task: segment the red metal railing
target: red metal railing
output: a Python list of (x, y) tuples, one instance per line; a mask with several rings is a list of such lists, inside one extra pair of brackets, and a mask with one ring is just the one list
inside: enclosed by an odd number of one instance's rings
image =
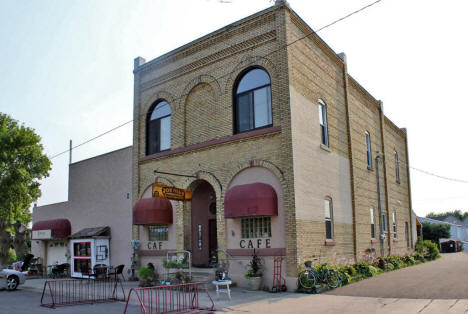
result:
[[(192, 283), (164, 286), (159, 286), (143, 288), (132, 288), (129, 292), (127, 301), (124, 312), (126, 314), (132, 294), (136, 295), (140, 309), (140, 313), (158, 314), (167, 313), (184, 313), (189, 311), (192, 313), (199, 311), (212, 311), (214, 308), (214, 303), (206, 287), (201, 288), (202, 283), (197, 282)], [(199, 289), (203, 289), (207, 294), (211, 303), (211, 307), (202, 307), (199, 298)]]
[(106, 278), (104, 279), (76, 279), (54, 280), (48, 280), (45, 282), (41, 299), (41, 306), (53, 308), (60, 306), (65, 306), (81, 304), (89, 304), (109, 302), (122, 301), (126, 301), (125, 291), (119, 278)]

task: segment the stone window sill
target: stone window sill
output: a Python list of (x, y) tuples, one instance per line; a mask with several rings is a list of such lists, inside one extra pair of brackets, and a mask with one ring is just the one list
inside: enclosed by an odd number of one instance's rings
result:
[(371, 243), (376, 243), (379, 241), (377, 239), (373, 238), (371, 239)]
[(373, 167), (371, 166), (367, 166), (367, 168), (369, 171), (373, 171)]
[(325, 240), (325, 241), (324, 245), (327, 246), (335, 246), (336, 244), (336, 242), (332, 240)]
[(327, 151), (327, 152), (331, 152), (331, 149), (327, 146), (321, 143), (320, 146), (321, 149)]

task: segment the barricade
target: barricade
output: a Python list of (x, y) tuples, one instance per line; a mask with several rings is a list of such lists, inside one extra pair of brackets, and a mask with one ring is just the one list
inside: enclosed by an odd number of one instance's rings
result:
[(119, 278), (105, 278), (103, 279), (76, 279), (54, 280), (48, 280), (45, 282), (41, 299), (41, 306), (53, 308), (60, 306), (66, 306), (82, 304), (89, 304), (109, 302), (124, 301), (126, 300), (125, 291)]
[[(193, 313), (204, 311), (213, 311), (214, 307), (214, 303), (206, 287), (203, 283), (196, 282), (192, 283), (164, 286), (160, 286), (141, 288), (134, 288), (130, 289), (124, 312), (126, 314), (132, 294), (136, 296), (140, 309), (140, 313), (162, 314), (165, 313), (184, 313), (188, 312)], [(204, 290), (207, 294), (211, 303), (211, 307), (201, 307), (199, 296), (199, 290)]]

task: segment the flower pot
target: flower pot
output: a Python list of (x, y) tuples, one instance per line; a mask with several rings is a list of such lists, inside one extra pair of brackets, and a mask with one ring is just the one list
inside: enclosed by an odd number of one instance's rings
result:
[(261, 286), (262, 281), (262, 277), (249, 277), (247, 278), (248, 282), (248, 289), (251, 290), (259, 290)]

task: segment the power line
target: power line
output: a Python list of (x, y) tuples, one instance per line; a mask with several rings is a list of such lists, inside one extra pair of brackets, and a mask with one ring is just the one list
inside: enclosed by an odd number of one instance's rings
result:
[[(320, 28), (316, 31), (313, 31), (291, 42), (286, 44), (279, 48), (270, 52), (263, 56), (264, 58), (283, 49), (315, 34), (323, 30), (356, 14), (384, 0), (377, 0), (338, 19)], [(82, 146), (111, 132), (118, 129), (123, 126), (134, 121), (133, 119), (125, 123), (107, 131), (80, 144), (76, 146), (72, 147), (72, 149)], [(212, 80), (214, 82), (229, 75), (233, 74), (237, 70), (233, 70)], [(53, 159), (70, 151), (70, 149), (68, 149), (51, 157), (50, 159)], [(189, 95), (188, 94), (183, 94), (176, 98), (172, 99), (173, 101), (180, 100)], [(146, 113), (139, 113), (138, 118), (141, 116), (146, 115)], [(253, 63), (251, 60), (247, 66)], [(224, 66), (221, 66), (215, 69), (220, 69)]]
[(463, 183), (468, 184), (468, 180), (464, 180), (460, 179), (452, 178), (440, 175), (424, 170), (410, 166), (410, 168), (419, 172), (442, 179), (454, 182)]

